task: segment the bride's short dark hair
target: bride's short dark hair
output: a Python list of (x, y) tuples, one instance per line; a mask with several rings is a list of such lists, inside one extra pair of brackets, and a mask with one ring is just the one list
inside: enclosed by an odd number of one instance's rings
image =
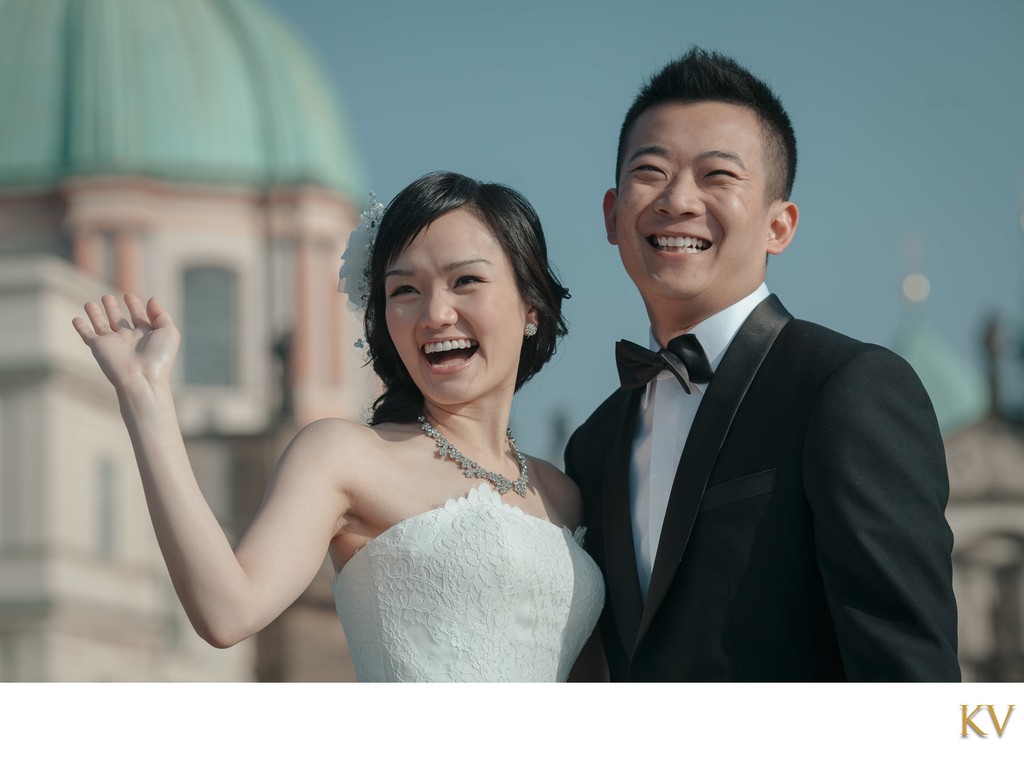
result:
[(371, 365), (384, 384), (384, 391), (373, 404), (370, 424), (414, 421), (422, 412), (423, 398), (401, 360), (387, 328), (385, 317), (386, 297), (384, 280), (387, 270), (415, 237), (432, 222), (448, 212), (462, 208), (474, 214), (490, 231), (508, 257), (520, 293), (527, 305), (536, 309), (538, 331), (534, 337), (524, 338), (515, 387), (516, 391), (554, 355), (558, 339), (568, 331), (561, 310), (562, 301), (570, 296), (551, 270), (542, 228), (536, 212), (520, 193), (504, 185), (480, 182), (454, 172), (434, 172), (413, 181), (389, 203), (379, 224), (370, 261), (369, 289), (364, 320)]

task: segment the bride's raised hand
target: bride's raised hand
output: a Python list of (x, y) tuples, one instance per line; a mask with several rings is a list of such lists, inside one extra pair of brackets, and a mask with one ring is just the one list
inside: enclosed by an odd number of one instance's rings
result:
[(155, 297), (144, 303), (136, 294), (126, 293), (123, 299), (131, 319), (125, 317), (113, 295), (103, 295), (100, 304), (89, 302), (84, 307), (86, 318), (79, 316), (74, 318), (72, 324), (85, 343), (91, 350), (103, 373), (119, 392), (141, 380), (149, 385), (162, 381), (168, 382), (180, 342), (180, 334), (169, 314), (164, 310)]

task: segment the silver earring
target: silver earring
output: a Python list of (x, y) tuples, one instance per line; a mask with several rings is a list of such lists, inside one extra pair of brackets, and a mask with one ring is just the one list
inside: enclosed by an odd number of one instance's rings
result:
[(524, 334), (527, 338), (532, 337), (536, 335), (538, 331), (537, 325), (533, 323), (527, 323), (524, 330)]

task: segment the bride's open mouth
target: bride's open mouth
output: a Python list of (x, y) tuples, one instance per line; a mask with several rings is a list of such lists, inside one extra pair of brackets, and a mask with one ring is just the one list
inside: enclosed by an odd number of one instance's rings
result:
[(477, 352), (479, 345), (476, 341), (467, 339), (435, 341), (425, 344), (422, 349), (428, 362), (434, 366), (440, 366), (459, 363), (467, 361)]

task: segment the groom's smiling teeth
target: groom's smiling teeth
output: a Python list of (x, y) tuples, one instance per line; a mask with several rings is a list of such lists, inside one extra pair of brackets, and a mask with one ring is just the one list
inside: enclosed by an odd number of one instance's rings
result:
[(478, 347), (478, 342), (468, 339), (456, 339), (430, 342), (424, 345), (423, 350), (431, 364), (437, 365), (443, 362), (458, 360), (466, 360), (474, 354)]
[(648, 242), (653, 246), (662, 250), (673, 252), (681, 252), (694, 253), (706, 250), (711, 246), (711, 242), (701, 239), (687, 236), (682, 237), (658, 236), (652, 235), (648, 237)]

